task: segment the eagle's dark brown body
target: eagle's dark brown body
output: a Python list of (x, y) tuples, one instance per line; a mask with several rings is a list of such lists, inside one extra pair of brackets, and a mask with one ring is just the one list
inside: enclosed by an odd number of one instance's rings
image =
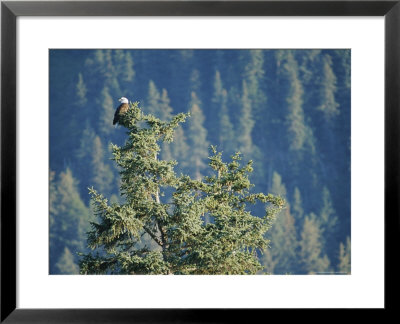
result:
[(121, 116), (127, 112), (129, 108), (129, 104), (127, 103), (121, 103), (116, 110), (113, 121), (113, 125), (114, 125), (118, 122), (119, 122)]

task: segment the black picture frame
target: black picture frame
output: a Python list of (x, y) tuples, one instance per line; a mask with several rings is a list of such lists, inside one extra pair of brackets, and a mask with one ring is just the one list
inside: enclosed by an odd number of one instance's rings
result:
[(212, 309), (95, 309), (16, 309), (16, 288), (16, 194), (17, 190), (16, 179), (16, 45), (16, 17), (21, 16), (384, 16), (385, 22), (385, 208), (385, 310), (392, 310), (396, 307), (394, 294), (399, 282), (397, 272), (392, 260), (398, 256), (397, 246), (400, 229), (399, 210), (400, 204), (399, 185), (399, 161), (400, 149), (399, 140), (400, 118), (399, 110), (400, 96), (400, 0), (394, 1), (122, 1), (77, 1), (1, 1), (1, 244), (1, 322), (12, 323), (159, 323), (235, 322), (241, 314), (256, 319), (265, 309)]

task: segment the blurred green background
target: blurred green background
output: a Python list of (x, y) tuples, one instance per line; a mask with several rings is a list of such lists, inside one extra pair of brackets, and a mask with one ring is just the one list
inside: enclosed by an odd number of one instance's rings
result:
[[(176, 132), (174, 142), (162, 146), (161, 159), (176, 159), (179, 163), (176, 170), (197, 179), (207, 174), (206, 168), (210, 145), (217, 145), (226, 161), (236, 151), (241, 151), (244, 161), (254, 160), (254, 170), (251, 181), (255, 186), (254, 191), (281, 195), (288, 203), (267, 235), (271, 241), (269, 249), (259, 257), (268, 274), (287, 274), (350, 273), (350, 129), (351, 51), (346, 49), (322, 50), (101, 50), (49, 50), (50, 80), (50, 270), (50, 274), (78, 274), (77, 253), (86, 251), (86, 232), (93, 217), (87, 188), (92, 186), (112, 201), (120, 201), (118, 171), (111, 160), (110, 143), (123, 144), (126, 135), (123, 127), (113, 128), (112, 121), (119, 97), (124, 96), (133, 102), (138, 101), (145, 113), (151, 113), (164, 120), (169, 119), (174, 113), (192, 111), (192, 117)], [(263, 210), (254, 208), (255, 215), (263, 216)]]

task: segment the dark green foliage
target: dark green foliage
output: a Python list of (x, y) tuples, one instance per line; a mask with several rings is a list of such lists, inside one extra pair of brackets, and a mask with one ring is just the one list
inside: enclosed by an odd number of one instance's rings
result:
[[(248, 175), (253, 171), (251, 160), (245, 166), (240, 165), (240, 154), (235, 154), (229, 163), (223, 161), (220, 153), (213, 147), (209, 162), (212, 172), (202, 180), (198, 179), (194, 180), (185, 175), (177, 176), (174, 171), (175, 161), (159, 160), (160, 143), (172, 141), (175, 128), (188, 117), (184, 114), (178, 114), (169, 121), (162, 121), (152, 115), (145, 115), (139, 108), (138, 103), (134, 103), (123, 117), (123, 123), (128, 129), (128, 139), (122, 147), (113, 145), (113, 159), (121, 169), (121, 193), (125, 200), (123, 204), (109, 204), (107, 199), (91, 187), (90, 192), (98, 222), (92, 222), (92, 229), (88, 234), (88, 246), (99, 253), (84, 255), (80, 263), (81, 273), (86, 274), (254, 274), (263, 268), (258, 260), (257, 253), (267, 248), (267, 241), (263, 235), (269, 229), (276, 214), (282, 207), (284, 202), (281, 198), (261, 193), (250, 193), (251, 185)], [(253, 216), (247, 206), (258, 202), (266, 204), (265, 215), (261, 217)], [(141, 243), (141, 239), (145, 234), (159, 246), (155, 250)], [(169, 187), (174, 190), (170, 204), (163, 197), (165, 192)], [(207, 215), (212, 222), (204, 222)]]

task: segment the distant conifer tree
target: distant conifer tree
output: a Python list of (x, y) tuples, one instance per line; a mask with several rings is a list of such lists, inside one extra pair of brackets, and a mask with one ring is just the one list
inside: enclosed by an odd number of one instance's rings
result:
[(243, 80), (242, 86), (242, 90), (241, 107), (240, 114), (239, 123), (237, 131), (237, 140), (239, 147), (240, 152), (247, 156), (251, 154), (254, 148), (253, 149), (252, 133), (253, 127), (255, 123), (252, 117), (252, 107), (248, 92), (247, 83)]
[(214, 81), (214, 92), (211, 100), (212, 114), (208, 122), (209, 126), (209, 135), (210, 142), (216, 143), (221, 150), (228, 154), (233, 153), (232, 140), (234, 137), (234, 131), (233, 127), (229, 113), (228, 100), (228, 92), (223, 87), (221, 76), (219, 71), (216, 71)]
[(59, 259), (55, 266), (58, 275), (59, 274), (79, 274), (79, 268), (77, 264), (76, 264), (74, 260), (74, 256), (71, 252), (66, 246), (63, 253)]
[[(50, 274), (64, 273), (67, 267), (66, 263), (70, 263), (68, 272), (71, 269), (71, 262), (73, 263), (74, 255), (76, 258), (76, 253), (83, 250), (85, 245), (85, 234), (89, 227), (90, 214), (89, 210), (81, 199), (77, 187), (77, 181), (73, 176), (71, 171), (68, 167), (65, 171), (60, 173), (57, 180), (54, 180), (55, 174), (51, 171), (50, 178), (50, 237), (49, 241), (50, 249)], [(64, 255), (66, 247), (72, 255)]]
[(306, 216), (303, 225), (303, 229), (301, 233), (300, 249), (300, 253), (302, 268), (303, 273), (308, 274), (325, 273), (330, 270), (330, 262), (327, 255), (323, 255), (323, 245), (321, 239), (321, 230), (317, 219), (315, 214), (311, 213), (310, 215)]
[[(266, 250), (262, 258), (262, 261), (265, 266), (267, 273), (274, 274), (295, 274), (298, 270), (298, 254), (297, 256), (298, 243), (296, 236), (295, 220), (290, 210), (290, 206), (287, 202), (284, 210), (281, 211), (277, 220), (273, 225), (271, 229), (267, 234), (268, 239), (270, 239), (270, 244), (271, 248)], [(286, 187), (282, 182), (282, 178), (277, 172), (273, 172), (272, 181), (270, 192), (286, 199)]]
[(351, 242), (349, 237), (347, 237), (346, 242), (346, 244), (340, 243), (339, 254), (339, 260), (338, 271), (344, 274), (350, 274), (351, 272)]
[(188, 124), (188, 130), (187, 130), (189, 146), (189, 155), (188, 157), (189, 161), (188, 168), (191, 174), (196, 180), (200, 180), (202, 176), (202, 172), (206, 167), (205, 159), (206, 159), (208, 152), (208, 143), (206, 139), (207, 135), (207, 130), (203, 127), (204, 120), (204, 116), (202, 111), (200, 107), (201, 103), (193, 91), (191, 95), (191, 100), (189, 104), (190, 113), (192, 117)]

